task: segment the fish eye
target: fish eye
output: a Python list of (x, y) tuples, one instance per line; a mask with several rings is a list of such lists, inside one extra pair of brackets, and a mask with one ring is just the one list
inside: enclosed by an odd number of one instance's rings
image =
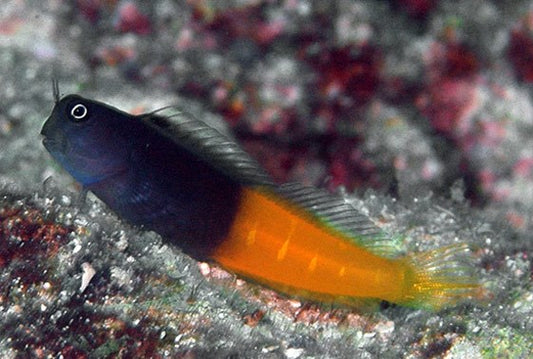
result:
[(87, 116), (88, 112), (87, 108), (84, 104), (79, 103), (75, 105), (71, 108), (70, 114), (71, 116), (74, 121), (81, 121)]

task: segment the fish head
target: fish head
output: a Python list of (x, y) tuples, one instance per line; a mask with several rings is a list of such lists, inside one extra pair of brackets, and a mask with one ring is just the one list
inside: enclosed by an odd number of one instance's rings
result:
[(122, 172), (127, 169), (129, 154), (128, 148), (129, 142), (127, 133), (128, 125), (134, 117), (112, 107), (77, 95), (68, 95), (60, 99), (56, 97), (56, 103), (51, 114), (45, 122), (41, 131), (44, 146), (55, 159), (79, 182), (83, 185), (89, 185)]

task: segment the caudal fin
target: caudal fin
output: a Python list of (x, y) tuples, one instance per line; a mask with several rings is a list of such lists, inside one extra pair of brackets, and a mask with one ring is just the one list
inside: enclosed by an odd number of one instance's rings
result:
[(404, 295), (399, 304), (419, 308), (436, 310), (470, 298), (481, 297), (482, 288), (476, 279), (471, 265), (468, 264), (466, 255), (469, 251), (467, 246), (463, 244), (455, 244), (427, 252), (415, 254), (404, 259), (408, 268), (406, 278)]

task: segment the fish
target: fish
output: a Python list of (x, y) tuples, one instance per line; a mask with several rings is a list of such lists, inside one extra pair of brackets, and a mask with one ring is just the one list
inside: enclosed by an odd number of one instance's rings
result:
[(41, 131), (44, 146), (51, 155), (86, 191), (90, 191), (124, 220), (143, 229), (157, 232), (162, 238), (196, 260), (214, 263), (243, 278), (275, 290), (285, 295), (321, 303), (330, 303), (357, 308), (368, 307), (384, 301), (403, 306), (436, 310), (472, 297), (479, 286), (468, 265), (457, 259), (469, 250), (466, 244), (456, 244), (426, 252), (403, 254), (397, 250), (393, 240), (368, 217), (358, 211), (343, 196), (297, 183), (276, 184), (257, 162), (232, 139), (181, 109), (167, 108), (140, 115), (133, 115), (104, 103), (73, 94), (61, 97), (56, 81), (54, 87), (54, 106)]

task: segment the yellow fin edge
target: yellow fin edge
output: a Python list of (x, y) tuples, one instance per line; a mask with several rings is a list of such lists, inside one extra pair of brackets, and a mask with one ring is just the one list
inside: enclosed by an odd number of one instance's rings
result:
[(473, 266), (469, 263), (467, 254), (470, 250), (466, 244), (453, 244), (430, 251), (410, 255), (402, 259), (407, 267), (404, 292), (401, 298), (396, 303), (405, 306), (430, 310), (437, 310), (454, 305), (469, 299), (481, 299), (484, 295), (484, 290), (474, 274)]

